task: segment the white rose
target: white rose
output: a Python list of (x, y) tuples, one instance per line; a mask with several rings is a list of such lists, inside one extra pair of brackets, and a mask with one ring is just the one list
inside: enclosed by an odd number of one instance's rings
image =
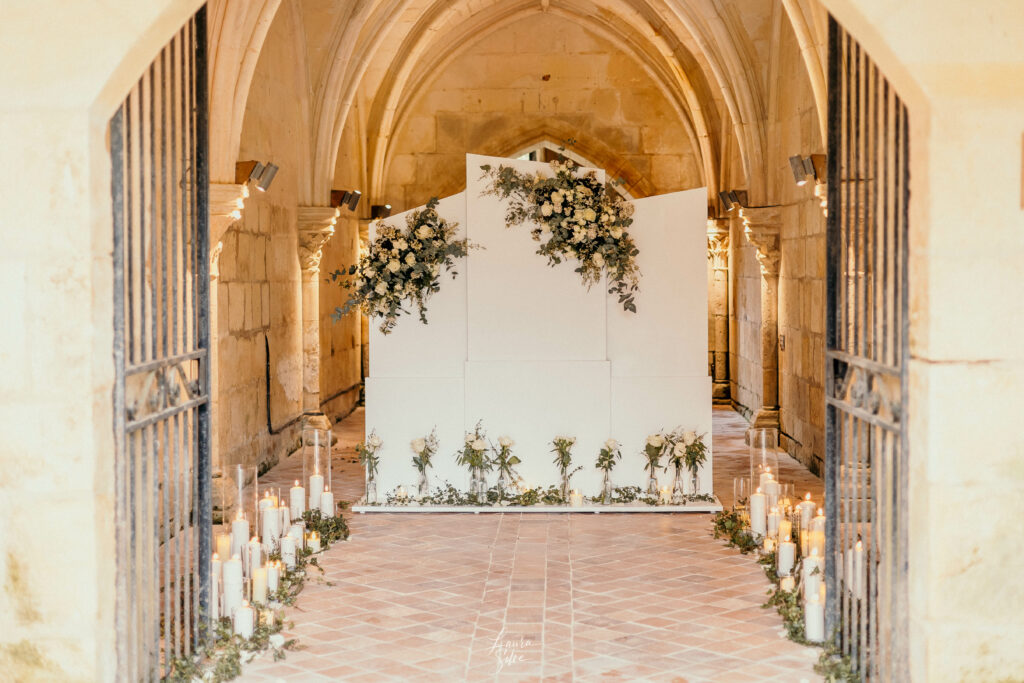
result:
[(592, 262), (599, 268), (604, 265), (604, 258), (601, 253), (595, 253), (592, 258)]
[(371, 278), (375, 276), (377, 271), (373, 268), (369, 268), (364, 271), (364, 273), (367, 278)]
[(682, 438), (684, 443), (689, 446), (695, 443), (697, 439), (697, 436), (695, 432), (690, 430), (684, 432)]
[(541, 210), (542, 215), (546, 217), (550, 216), (553, 212), (553, 208), (551, 204), (546, 202), (542, 205)]
[(439, 272), (440, 266), (437, 264), (435, 264), (430, 267), (430, 270), (431, 274), (436, 276)]
[(498, 440), (500, 446), (508, 448), (514, 445), (514, 441), (509, 437), (505, 436), (501, 436)]
[(572, 190), (569, 190), (565, 191), (564, 196), (566, 200), (571, 202), (573, 200), (574, 194)]
[(485, 441), (481, 439), (475, 439), (472, 443), (472, 448), (477, 451), (481, 451), (485, 450), (487, 446)]
[(618, 449), (619, 445), (617, 441), (613, 438), (609, 438), (604, 444), (605, 448), (610, 451), (614, 451)]
[(411, 253), (410, 253), (406, 255), (405, 261), (406, 263), (411, 266), (411, 265), (415, 264), (416, 260), (415, 255)]
[(551, 194), (551, 202), (556, 205), (559, 205), (563, 203), (563, 195), (557, 191)]
[(673, 448), (673, 452), (674, 456), (679, 457), (684, 457), (686, 450), (686, 445), (681, 442), (675, 444)]
[(387, 266), (388, 270), (393, 273), (398, 271), (401, 266), (398, 260), (393, 259), (389, 261)]
[(387, 291), (387, 286), (385, 282), (381, 281), (376, 285), (374, 289), (377, 294), (382, 295)]
[(597, 235), (597, 231), (593, 228), (589, 228), (587, 231), (587, 235), (588, 239), (592, 241), (596, 239)]
[(372, 434), (368, 442), (370, 446), (376, 448), (382, 445), (382, 441), (378, 435)]
[(425, 225), (423, 225), (416, 229), (416, 235), (421, 239), (426, 239), (432, 235), (432, 231), (430, 227)]
[(395, 246), (398, 250), (403, 250), (407, 248), (408, 244), (404, 239), (400, 239), (396, 241)]
[(418, 454), (422, 453), (426, 446), (426, 442), (424, 438), (415, 438), (411, 443), (411, 447), (414, 453)]
[(585, 216), (586, 220), (592, 222), (596, 219), (597, 215), (595, 211), (588, 207), (585, 211)]
[(472, 434), (467, 433), (465, 437), (465, 442), (467, 445), (472, 444), (476, 437)]
[(622, 228), (616, 227), (611, 229), (610, 234), (615, 239), (621, 239), (623, 232)]
[(653, 434), (647, 437), (647, 444), (652, 446), (656, 448), (661, 448), (664, 444), (664, 437), (659, 434)]
[(551, 231), (550, 227), (547, 223), (543, 223), (541, 226), (541, 232), (543, 233), (547, 233)]

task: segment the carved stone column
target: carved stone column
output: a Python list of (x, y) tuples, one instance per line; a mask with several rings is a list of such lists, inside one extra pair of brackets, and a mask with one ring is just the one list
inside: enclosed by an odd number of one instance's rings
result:
[(209, 190), (209, 236), (210, 272), (209, 328), (210, 334), (209, 362), (210, 378), (211, 472), (218, 473), (221, 468), (219, 441), (219, 307), (218, 302), (219, 260), (223, 247), (223, 237), (232, 224), (241, 219), (245, 200), (248, 196), (247, 186), (230, 183), (211, 183)]
[(319, 297), (320, 269), (323, 248), (334, 234), (339, 210), (332, 207), (300, 207), (298, 209), (298, 253), (302, 275), (302, 328), (303, 350), (303, 401), (304, 423), (323, 428), (330, 428), (330, 421), (320, 412), (320, 301)]
[(762, 278), (761, 295), (761, 329), (762, 405), (753, 419), (753, 426), (779, 428), (779, 373), (778, 350), (778, 287), (781, 252), (780, 236), (781, 232), (781, 207), (744, 207), (739, 211), (744, 224), (744, 232), (747, 239), (757, 250), (757, 257), (761, 267)]
[(711, 277), (709, 295), (709, 361), (712, 379), (713, 401), (717, 403), (727, 403), (730, 397), (729, 370), (729, 250), (730, 235), (729, 218), (710, 218), (707, 224), (708, 256), (711, 267)]

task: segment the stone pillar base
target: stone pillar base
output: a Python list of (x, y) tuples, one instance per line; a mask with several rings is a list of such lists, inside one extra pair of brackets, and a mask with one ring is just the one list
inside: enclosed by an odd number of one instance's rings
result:
[(779, 408), (766, 408), (762, 407), (757, 412), (751, 422), (751, 427), (756, 428), (769, 428), (780, 429)]
[(712, 387), (712, 399), (714, 404), (731, 404), (730, 391), (730, 383), (727, 381), (714, 381)]
[(302, 428), (311, 427), (330, 431), (332, 427), (331, 421), (329, 419), (324, 413), (310, 413), (303, 415), (302, 421)]

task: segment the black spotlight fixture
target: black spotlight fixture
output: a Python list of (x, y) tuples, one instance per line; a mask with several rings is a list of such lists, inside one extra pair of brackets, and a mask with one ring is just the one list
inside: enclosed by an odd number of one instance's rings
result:
[(331, 206), (337, 208), (345, 207), (352, 211), (355, 211), (361, 197), (361, 192), (357, 190), (331, 190)]
[(390, 204), (385, 204), (381, 205), (371, 205), (371, 219), (375, 220), (389, 217), (391, 214), (392, 208)]

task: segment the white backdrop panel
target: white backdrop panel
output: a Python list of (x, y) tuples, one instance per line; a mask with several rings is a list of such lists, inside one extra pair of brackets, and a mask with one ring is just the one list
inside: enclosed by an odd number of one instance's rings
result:
[[(480, 418), (492, 441), (505, 434), (516, 440), (514, 452), (523, 462), (515, 469), (530, 486), (556, 484), (560, 481), (550, 441), (557, 435), (577, 436), (573, 461), (584, 468), (572, 478), (573, 486), (584, 492), (599, 492), (600, 480), (593, 466), (600, 445), (609, 436), (610, 408), (609, 363), (605, 361), (566, 361), (496, 362), (468, 362), (466, 368), (466, 429), (471, 429)], [(492, 473), (491, 484), (497, 478)]]
[[(466, 357), (466, 298), (467, 294), (466, 259), (456, 261), (457, 278), (452, 279), (451, 274), (441, 274), (441, 290), (428, 299), (427, 308), (428, 325), (422, 324), (415, 309), (409, 314), (401, 316), (395, 328), (386, 336), (379, 331), (379, 322), (370, 321), (369, 335), (370, 375), (374, 377), (462, 377)], [(442, 218), (459, 224), (457, 239), (463, 239), (466, 234), (466, 197), (464, 192), (440, 200), (437, 209)], [(409, 211), (388, 218), (384, 223), (404, 228)], [(372, 241), (376, 236), (376, 225), (371, 223), (369, 236)]]
[(707, 373), (707, 283), (706, 188), (685, 191), (635, 200), (634, 222), (630, 230), (640, 252), (637, 259), (642, 275), (636, 301), (638, 312), (634, 314), (623, 311), (615, 297), (608, 297), (608, 358), (612, 361), (612, 376), (698, 376)]
[[(707, 376), (691, 377), (611, 377), (611, 434), (622, 442), (622, 460), (613, 471), (613, 480), (616, 486), (633, 485), (646, 487), (645, 458), (642, 453), (646, 438), (649, 434), (678, 427), (695, 430), (698, 434), (706, 434), (704, 441), (709, 447), (708, 460), (702, 469), (699, 479), (702, 493), (712, 493), (711, 436), (712, 419), (711, 412), (711, 378)], [(659, 473), (659, 480), (663, 486), (671, 486), (673, 470)]]
[[(470, 251), (468, 267), (468, 360), (473, 361), (502, 360), (606, 360), (606, 287), (603, 280), (588, 290), (582, 286), (573, 261), (549, 267), (545, 258), (535, 253), (539, 243), (532, 240), (530, 233), (533, 225), (528, 223), (510, 229), (505, 227), (506, 203), (493, 196), (480, 197), (488, 182), (481, 178), (480, 166), (505, 164), (525, 173), (551, 172), (549, 164), (467, 154), (467, 219), (469, 240), (485, 248)], [(599, 179), (604, 182), (604, 171), (597, 171)]]
[(432, 487), (439, 486), (447, 477), (455, 487), (468, 490), (468, 475), (464, 477), (461, 469), (455, 466), (452, 454), (463, 444), (464, 402), (464, 380), (460, 377), (447, 379), (429, 378), (366, 378), (366, 434), (374, 428), (384, 442), (379, 453), (381, 460), (378, 475), (378, 495), (382, 498), (401, 484), (414, 493), (418, 474), (412, 463), (413, 454), (409, 444), (414, 438), (427, 436), (436, 425), (440, 443), (438, 452), (433, 459), (435, 466), (430, 470)]

